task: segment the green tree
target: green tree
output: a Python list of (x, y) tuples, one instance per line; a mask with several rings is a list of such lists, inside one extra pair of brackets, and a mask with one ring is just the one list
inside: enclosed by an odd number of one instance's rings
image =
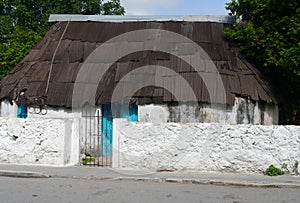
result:
[(5, 15), (0, 15), (0, 26), (1, 24), (0, 31), (0, 43), (4, 43), (7, 39), (8, 35), (12, 34), (14, 30), (14, 27), (12, 22), (11, 21), (9, 16)]
[(124, 7), (121, 6), (120, 0), (114, 0), (107, 2), (103, 4), (101, 12), (104, 15), (124, 15), (125, 11)]
[(1, 78), (8, 74), (12, 67), (14, 67), (17, 63), (23, 59), (37, 41), (40, 40), (41, 36), (37, 33), (27, 28), (16, 28), (16, 29), (13, 34), (9, 35), (8, 36), (7, 42), (3, 43), (0, 44), (0, 78)]
[[(271, 81), (281, 99), (289, 108), (293, 108), (299, 101), (300, 97), (299, 91), (300, 87), (300, 0), (294, 0), (285, 1), (277, 0), (233, 0), (225, 7), (230, 11), (230, 15), (236, 15), (238, 22), (232, 27), (225, 30), (225, 35), (231, 40), (234, 45), (239, 47), (242, 53), (247, 57), (261, 69), (267, 78)], [(287, 112), (291, 112), (288, 108)]]
[(81, 14), (92, 15), (96, 14), (115, 15), (122, 15), (126, 12), (120, 3), (120, 0), (113, 0), (103, 3), (102, 0), (2, 0), (0, 4), (0, 25), (1, 23), (0, 32), (0, 80), (15, 66), (22, 60), (31, 49), (42, 37), (50, 27), (48, 20), (50, 14)]
[(102, 0), (6, 0), (3, 7), (6, 14), (10, 16), (12, 21), (14, 22), (16, 26), (20, 26), (32, 29), (38, 32), (45, 32), (49, 27), (48, 18), (50, 14), (78, 14), (93, 15), (97, 14), (118, 15), (123, 15), (125, 12), (124, 8), (121, 5), (119, 0), (112, 0), (102, 4)]

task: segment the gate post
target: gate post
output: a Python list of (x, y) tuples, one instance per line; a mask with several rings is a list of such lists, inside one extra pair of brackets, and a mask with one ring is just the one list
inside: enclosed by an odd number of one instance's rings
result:
[(121, 167), (120, 158), (120, 149), (121, 133), (121, 129), (122, 123), (127, 122), (128, 122), (127, 119), (121, 118), (114, 118), (113, 125), (113, 137), (112, 142), (113, 140), (112, 160), (112, 168), (119, 168)]

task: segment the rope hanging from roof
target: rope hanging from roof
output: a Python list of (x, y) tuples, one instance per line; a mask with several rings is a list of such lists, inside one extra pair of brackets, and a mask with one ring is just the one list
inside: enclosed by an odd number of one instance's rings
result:
[(60, 38), (57, 46), (52, 57), (52, 58), (49, 71), (46, 88), (45, 91), (45, 95), (47, 94), (49, 86), (51, 75), (52, 73), (54, 60), (59, 47), (64, 36), (66, 32), (69, 25), (70, 21), (68, 21), (66, 26), (61, 37)]

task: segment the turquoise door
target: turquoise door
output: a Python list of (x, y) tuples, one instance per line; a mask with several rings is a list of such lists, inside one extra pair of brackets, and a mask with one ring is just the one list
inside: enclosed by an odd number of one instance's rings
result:
[(104, 104), (102, 107), (102, 127), (101, 146), (101, 150), (102, 156), (111, 156), (112, 154), (112, 138), (113, 128), (112, 130), (113, 124), (113, 118), (111, 110), (111, 105), (109, 104)]
[(129, 120), (127, 121), (133, 122), (137, 122), (138, 120), (138, 106), (135, 104), (131, 104), (130, 103), (129, 108), (129, 110), (127, 105), (122, 105), (121, 108), (120, 117), (122, 118), (126, 118)]
[(17, 117), (18, 118), (27, 118), (28, 116), (27, 107), (28, 106), (24, 104), (20, 104), (19, 106), (18, 104)]
[[(112, 147), (113, 127), (113, 117), (111, 108), (111, 104), (104, 104), (102, 107), (102, 129), (101, 144), (101, 148), (102, 156), (111, 156), (112, 154)], [(138, 106), (135, 104), (130, 104), (128, 110), (128, 106), (122, 105), (120, 109), (120, 117), (122, 118), (126, 118), (131, 122), (137, 122), (138, 120)]]

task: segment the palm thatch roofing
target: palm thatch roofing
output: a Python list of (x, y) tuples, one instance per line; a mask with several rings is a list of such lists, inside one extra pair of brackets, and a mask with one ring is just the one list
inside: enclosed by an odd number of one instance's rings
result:
[[(15, 100), (19, 91), (25, 87), (27, 88), (27, 97), (33, 97), (46, 96), (46, 105), (64, 107), (72, 107), (72, 95), (77, 73), (86, 59), (95, 49), (108, 40), (123, 33), (143, 29), (161, 29), (174, 32), (187, 37), (197, 43), (207, 53), (214, 63), (222, 78), (226, 90), (227, 104), (233, 105), (235, 96), (246, 97), (256, 101), (263, 101), (269, 103), (276, 103), (270, 87), (256, 68), (243, 57), (236, 48), (232, 47), (224, 37), (224, 29), (232, 25), (225, 22), (191, 21), (161, 20), (147, 20), (115, 22), (107, 20), (89, 21), (63, 21), (54, 23), (43, 39), (36, 44), (30, 52), (0, 83), (0, 100)], [(197, 73), (188, 66), (184, 61), (173, 55), (157, 51), (142, 51), (127, 55), (114, 63), (99, 84), (95, 104), (102, 104), (108, 102), (117, 83), (128, 72), (143, 65), (162, 65), (170, 68), (184, 77), (196, 92), (199, 102), (210, 102), (208, 91), (201, 78), (197, 77)], [(169, 92), (159, 87), (147, 87), (137, 91), (134, 97), (138, 103), (161, 103), (174, 101), (174, 96)]]

